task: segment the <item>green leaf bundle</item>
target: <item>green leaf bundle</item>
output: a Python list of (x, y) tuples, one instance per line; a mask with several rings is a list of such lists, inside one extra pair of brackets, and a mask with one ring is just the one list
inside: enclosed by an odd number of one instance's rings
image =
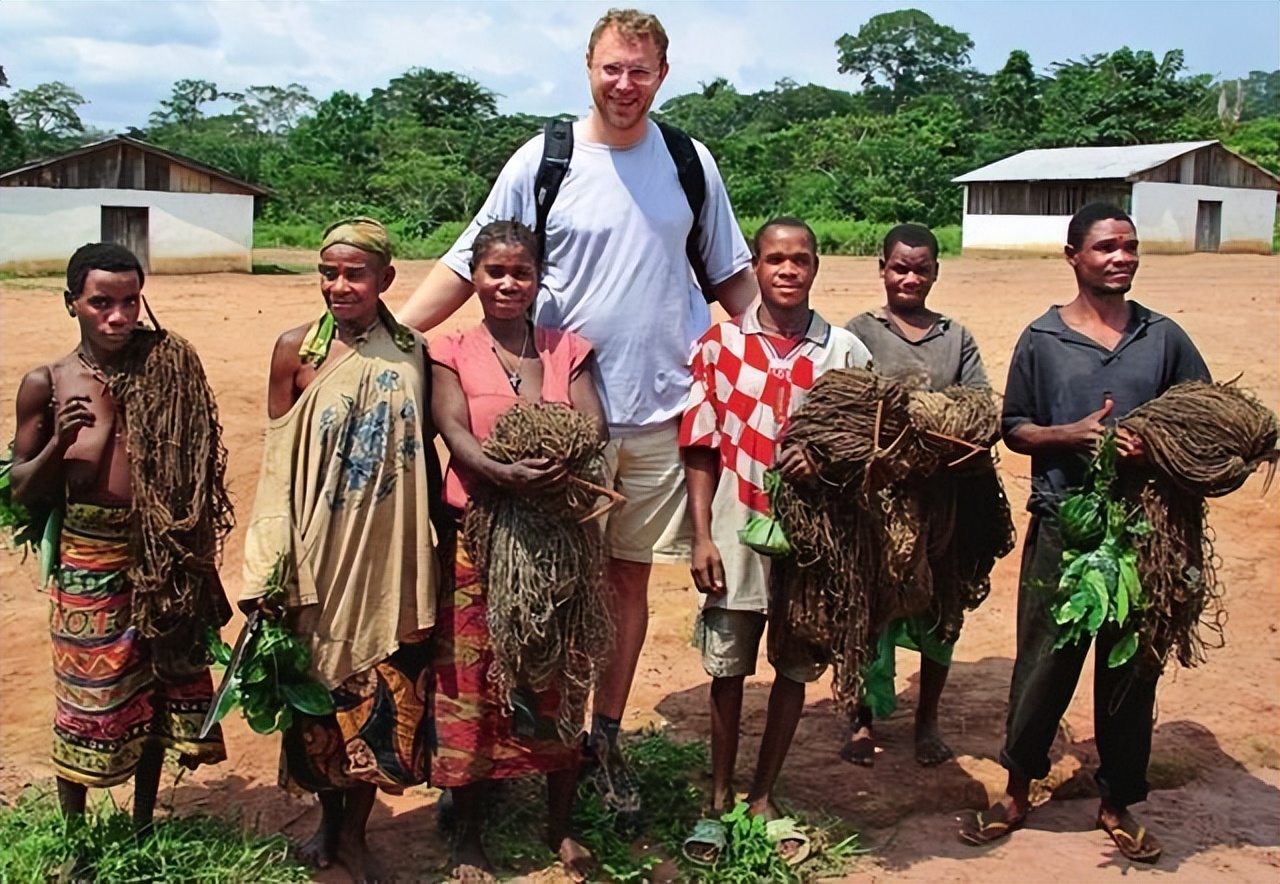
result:
[[(254, 631), (248, 638), (243, 658), (234, 670), (228, 670), (225, 678), (232, 680), (227, 689), (220, 692), (214, 721), (219, 721), (238, 704), (249, 726), (260, 735), (288, 729), (293, 722), (294, 712), (315, 717), (333, 713), (335, 709), (330, 691), (308, 676), (311, 655), (306, 645), (279, 621), (264, 616), (258, 622)], [(279, 602), (284, 596), (284, 556), (277, 561), (268, 580), (267, 605)], [(232, 648), (222, 641), (217, 631), (210, 628), (207, 637), (210, 653), (217, 663), (227, 667), (232, 661)]]
[(43, 506), (32, 509), (13, 498), (11, 476), (14, 454), (12, 442), (5, 453), (0, 456), (0, 532), (15, 549), (21, 549), (24, 556), (30, 551), (38, 556), (40, 568), (40, 587), (46, 586), (58, 562), (58, 550), (62, 520), (61, 510), (55, 507)]
[(1105, 434), (1089, 467), (1084, 487), (1061, 503), (1057, 519), (1063, 542), (1062, 573), (1051, 610), (1056, 623), (1062, 628), (1055, 649), (1093, 637), (1108, 622), (1124, 630), (1108, 656), (1108, 666), (1116, 668), (1130, 661), (1139, 647), (1139, 616), (1145, 605), (1138, 570), (1138, 552), (1133, 541), (1152, 532), (1139, 507), (1130, 507), (1121, 497), (1116, 486), (1117, 443), (1114, 430)]

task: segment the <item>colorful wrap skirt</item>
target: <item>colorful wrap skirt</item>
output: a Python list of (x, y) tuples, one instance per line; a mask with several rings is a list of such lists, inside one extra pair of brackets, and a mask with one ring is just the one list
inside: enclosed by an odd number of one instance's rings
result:
[(493, 779), (505, 779), (570, 769), (577, 763), (580, 748), (563, 744), (556, 727), (560, 698), (557, 691), (521, 692), (517, 700), (521, 725), (508, 712), (488, 676), (494, 657), (489, 641), (486, 597), (459, 531), (453, 541), (455, 563), (452, 587), (447, 584), (439, 604), (436, 626), (433, 713), (438, 743), (431, 784), (440, 787), (456, 787)]
[(351, 676), (331, 692), (336, 713), (318, 718), (295, 712), (294, 724), (283, 735), (280, 784), (288, 789), (316, 792), (371, 784), (388, 793), (400, 794), (405, 788), (428, 781), (433, 737), (427, 714), (431, 656), (429, 632), (425, 631), (402, 643), (396, 652), (372, 668)]
[(134, 772), (145, 744), (154, 741), (179, 754), (179, 762), (190, 768), (226, 759), (221, 730), (216, 726), (204, 740), (198, 736), (213, 697), (213, 682), (207, 666), (162, 675), (155, 670), (148, 643), (132, 624), (132, 592), (127, 579), (129, 508), (72, 503), (66, 507), (60, 545), (60, 564), (51, 582), (51, 630), (55, 691), (55, 712), (52, 760), (58, 777), (87, 786), (106, 787), (126, 781)]

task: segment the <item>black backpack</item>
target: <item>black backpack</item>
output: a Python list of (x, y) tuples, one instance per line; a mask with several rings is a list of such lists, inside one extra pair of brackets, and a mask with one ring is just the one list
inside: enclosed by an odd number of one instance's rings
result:
[[(700, 216), (706, 197), (706, 185), (702, 165), (690, 136), (679, 129), (661, 121), (657, 123), (676, 168), (679, 181), (693, 214), (693, 223), (686, 241), (686, 256), (705, 299), (710, 304), (716, 299), (699, 247), (701, 229)], [(540, 253), (545, 256), (547, 218), (566, 174), (573, 151), (572, 121), (552, 120), (545, 125), (543, 154), (535, 179), (536, 222), (535, 227)]]

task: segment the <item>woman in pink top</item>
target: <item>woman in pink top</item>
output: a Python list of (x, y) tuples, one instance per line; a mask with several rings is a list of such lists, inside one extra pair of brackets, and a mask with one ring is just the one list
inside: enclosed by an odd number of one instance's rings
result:
[[(595, 418), (603, 436), (607, 430), (593, 375), (594, 356), (589, 342), (572, 333), (533, 327), (528, 312), (537, 294), (540, 271), (535, 234), (518, 222), (506, 221), (489, 223), (477, 234), (472, 248), (471, 275), (485, 317), (480, 325), (433, 341), (433, 418), (451, 454), (445, 481), (445, 501), (459, 519), (471, 493), (486, 482), (518, 495), (552, 486), (567, 479), (564, 465), (549, 459), (531, 459), (502, 465), (484, 455), (481, 445), (500, 415), (521, 401), (564, 403)], [(487, 879), (492, 870), (481, 840), (481, 817), (486, 781), (546, 773), (549, 797), (548, 844), (574, 878), (581, 881), (595, 868), (589, 852), (570, 836), (570, 824), (580, 750), (558, 739), (555, 723), (559, 700), (554, 691), (528, 695), (532, 720), (516, 730), (487, 674), (494, 658), (489, 643), (486, 596), (459, 535), (455, 545), (454, 585), (441, 600), (436, 625), (434, 716), (439, 746), (432, 772), (432, 785), (451, 788), (456, 817), (453, 864), (455, 877)]]

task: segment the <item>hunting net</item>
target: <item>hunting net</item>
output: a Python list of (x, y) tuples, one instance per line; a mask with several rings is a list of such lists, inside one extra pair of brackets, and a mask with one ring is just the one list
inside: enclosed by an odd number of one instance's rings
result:
[(593, 517), (604, 477), (603, 447), (593, 418), (556, 404), (519, 404), (501, 415), (483, 444), (484, 454), (504, 464), (531, 458), (551, 458), (565, 465), (571, 478), (565, 483), (538, 495), (520, 496), (494, 488), (474, 494), (463, 519), (467, 548), (487, 595), (489, 632), (495, 660), (489, 676), (511, 712), (513, 693), (523, 686), (539, 691), (555, 688), (561, 693), (557, 725), (562, 741), (571, 745), (581, 732), (587, 698), (614, 638), (604, 592), (603, 536)]

